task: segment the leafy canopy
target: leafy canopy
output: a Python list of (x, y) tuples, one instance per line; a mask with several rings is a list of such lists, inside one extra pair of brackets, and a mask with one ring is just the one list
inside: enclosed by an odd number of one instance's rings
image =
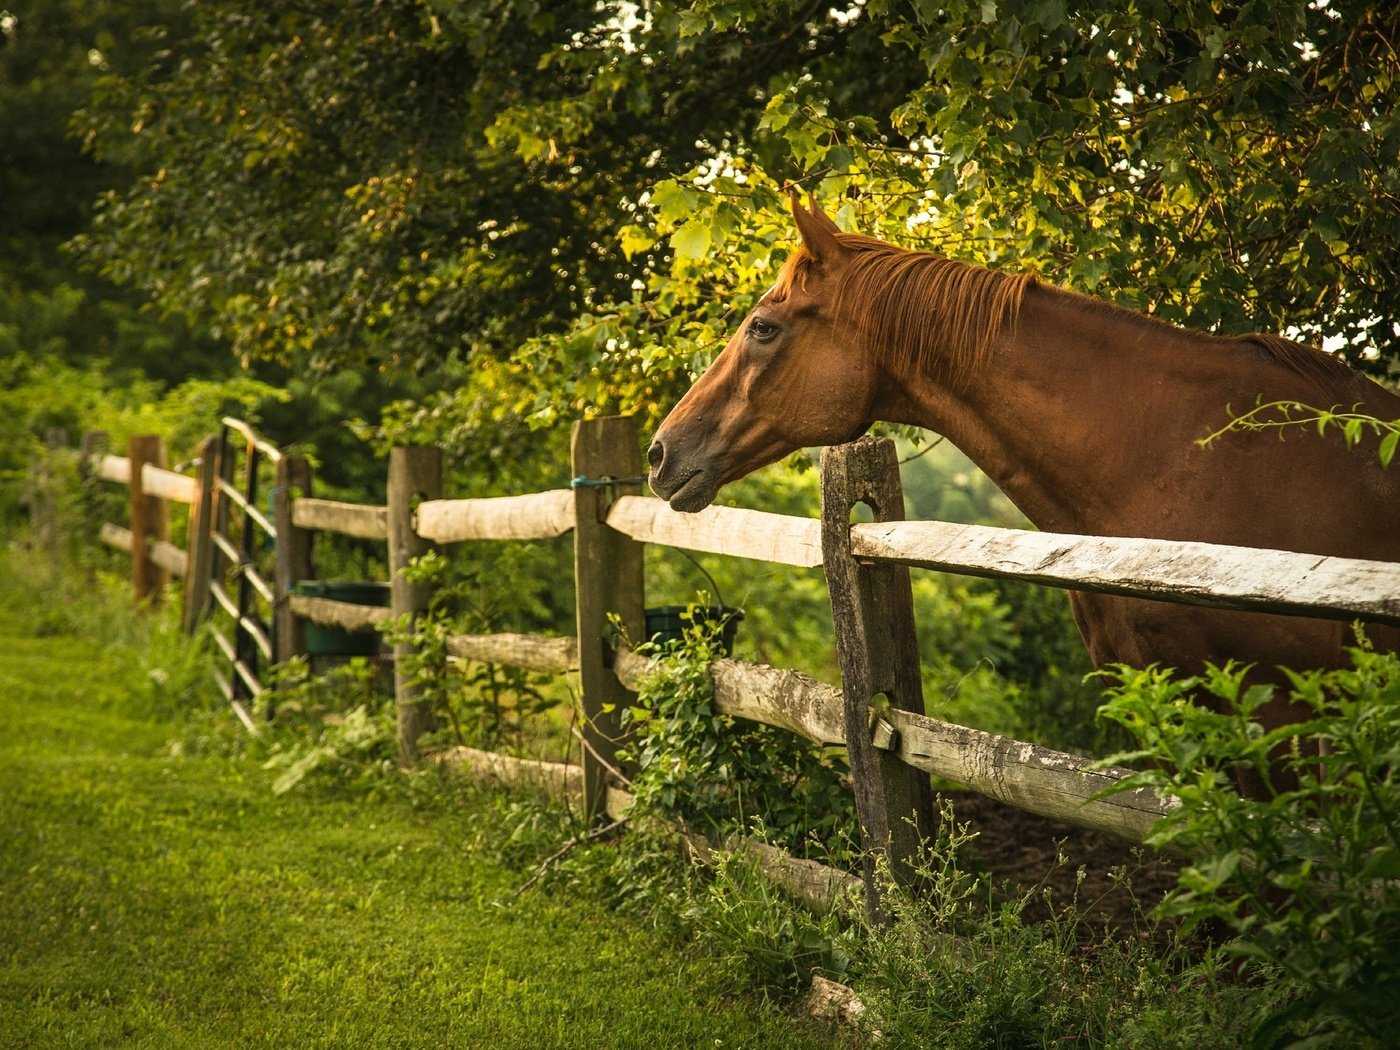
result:
[(1199, 328), (1294, 331), (1381, 373), (1397, 367), (1400, 236), (1400, 111), (1395, 104), (1399, 15), (1393, 5), (1357, 0), (1170, 0), (1069, 5), (1063, 0), (859, 0), (844, 8), (782, 0), (561, 4), (491, 0), (325, 0), (253, 9), (226, 1), (198, 4), (192, 33), (176, 36), (139, 75), (109, 78), (83, 121), (98, 155), (135, 163), (145, 176), (104, 199), (96, 228), (80, 246), (107, 274), (142, 286), (166, 308), (210, 321), (245, 360), (282, 360), (300, 369), (374, 368), (386, 380), (427, 372), (443, 390), (393, 414), (476, 438), (601, 408), (662, 412), (769, 281), (792, 241), (780, 188), (792, 180), (818, 193), (843, 225), (993, 267), (1025, 271)]

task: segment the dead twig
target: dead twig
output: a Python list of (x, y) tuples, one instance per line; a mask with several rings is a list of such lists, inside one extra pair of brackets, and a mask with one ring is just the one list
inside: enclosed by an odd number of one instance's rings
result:
[(518, 898), (530, 889), (543, 877), (552, 866), (574, 849), (605, 837), (620, 828), (627, 821), (622, 818), (572, 838), (542, 862), (531, 877), (514, 892), (512, 899)]

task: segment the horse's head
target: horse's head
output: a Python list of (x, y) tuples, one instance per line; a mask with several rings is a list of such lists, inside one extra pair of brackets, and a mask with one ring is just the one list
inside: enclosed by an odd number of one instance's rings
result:
[(694, 512), (709, 506), (722, 486), (801, 448), (851, 441), (868, 428), (879, 372), (863, 349), (858, 328), (835, 322), (832, 293), (849, 258), (833, 221), (813, 204), (809, 212), (793, 197), (793, 213), (803, 246), (786, 264), (775, 287), (751, 311), (715, 361), (664, 420), (648, 452), (651, 488), (676, 510)]

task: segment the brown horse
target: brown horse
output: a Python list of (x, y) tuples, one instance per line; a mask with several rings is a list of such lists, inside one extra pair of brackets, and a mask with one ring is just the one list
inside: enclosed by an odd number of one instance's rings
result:
[[(814, 205), (807, 211), (794, 197), (792, 210), (803, 244), (706, 373), (667, 416), (649, 450), (651, 488), (679, 511), (697, 511), (712, 502), (721, 486), (800, 448), (851, 441), (877, 420), (916, 425), (944, 434), (977, 463), (1038, 528), (1056, 532), (1201, 541), (1400, 562), (1400, 467), (1386, 472), (1372, 448), (1349, 450), (1338, 436), (1298, 428), (1279, 438), (1233, 431), (1203, 448), (1198, 441), (1262, 398), (1352, 408), (1388, 419), (1400, 418), (1400, 398), (1319, 350), (1268, 334), (1229, 338), (1190, 331), (1043, 284), (842, 232)], [(1324, 668), (1341, 664), (1351, 628), (1341, 622), (1194, 608), (1106, 595), (1071, 593), (1074, 615), (1096, 665), (1160, 663), (1190, 673), (1231, 658), (1258, 665), (1263, 678), (1275, 667)], [(1369, 634), (1378, 647), (1396, 648), (1400, 630), (1373, 627)], [(1271, 726), (1291, 717), (1281, 705), (1264, 717)]]

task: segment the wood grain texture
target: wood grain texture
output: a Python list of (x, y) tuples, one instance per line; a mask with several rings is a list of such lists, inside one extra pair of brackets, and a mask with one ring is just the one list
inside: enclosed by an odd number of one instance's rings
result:
[[(147, 540), (147, 557), (165, 571), (174, 576), (182, 577), (186, 574), (189, 560), (185, 551), (166, 541)], [(130, 530), (112, 523), (102, 523), (99, 534), (100, 542), (119, 551), (130, 554), (134, 543), (133, 534)]]
[(555, 796), (569, 796), (574, 799), (582, 795), (582, 768), (576, 765), (549, 761), (526, 759), (464, 746), (459, 746), (433, 756), (433, 761), (445, 771), (475, 780), (498, 783), (509, 786), (524, 786), (535, 787)]
[[(845, 740), (841, 692), (834, 687), (816, 680), (800, 672), (725, 658), (711, 662), (710, 670), (714, 691), (714, 710), (731, 717), (755, 721), (793, 732), (819, 744), (843, 744)], [(635, 692), (643, 678), (655, 668), (654, 659), (620, 647), (614, 658), (614, 673), (627, 687)]]
[(123, 485), (129, 485), (131, 478), (131, 467), (129, 458), (117, 456), (112, 454), (102, 454), (97, 462), (95, 474), (101, 479)]
[[(433, 545), (413, 531), (414, 510), (421, 502), (442, 497), (442, 451), (436, 447), (397, 447), (390, 450), (387, 486), (387, 538), (393, 615), (411, 628), (429, 607), (433, 589), (432, 582), (410, 580), (405, 572), (412, 561), (433, 549)], [(419, 738), (437, 727), (431, 703), (411, 670), (418, 651), (412, 641), (404, 640), (394, 643), (394, 672), (398, 730), (398, 753), (400, 766), (415, 766), (420, 759)]]
[(165, 469), (148, 462), (142, 466), (142, 490), (148, 495), (170, 501), (191, 504), (196, 500), (198, 493), (198, 484), (196, 478)]
[(415, 527), (419, 535), (439, 543), (449, 543), (473, 540), (523, 540), (552, 538), (566, 534), (575, 527), (574, 494), (571, 490), (552, 490), (544, 492), (505, 497), (426, 501), (418, 506)]
[(463, 635), (449, 638), (446, 643), (447, 654), (454, 658), (501, 664), (538, 672), (562, 674), (578, 670), (578, 652), (577, 639), (570, 637), (550, 637), (510, 633), (496, 633), (483, 635)]
[(169, 519), (168, 504), (157, 495), (149, 493), (144, 489), (145, 469), (147, 465), (162, 467), (165, 461), (164, 439), (157, 435), (137, 435), (129, 439), (128, 452), (131, 480), (129, 492), (131, 530), (133, 534), (131, 576), (136, 601), (159, 602), (170, 575), (151, 555), (151, 543), (169, 541)]
[(210, 582), (213, 570), (215, 550), (213, 543), (214, 517), (214, 491), (216, 479), (218, 439), (210, 435), (202, 441), (199, 448), (196, 497), (190, 508), (188, 523), (188, 571), (185, 583), (183, 617), (184, 630), (192, 635), (207, 614), (210, 604)]
[(293, 589), (299, 581), (313, 579), (315, 575), (313, 563), (314, 535), (310, 530), (298, 528), (292, 523), (292, 508), (297, 498), (309, 495), (312, 489), (312, 476), (309, 462), (304, 456), (286, 455), (275, 464), (275, 484), (273, 492), (273, 518), (278, 537), (275, 554), (275, 597), (273, 602), (275, 661), (281, 662), (306, 653), (304, 622), (294, 613), (290, 603)]
[(903, 496), (894, 444), (887, 439), (864, 438), (846, 445), (826, 447), (822, 453), (822, 533), (824, 560), (841, 672), (846, 744), (862, 841), (867, 910), (873, 921), (885, 920), (876, 861), (883, 854), (896, 881), (909, 884), (917, 880), (916, 864), (921, 848), (935, 828), (934, 801), (928, 777), (875, 746), (870, 730), (873, 707), (922, 713), (924, 709), (919, 652), (914, 625), (911, 587), (907, 568), (889, 562), (861, 563), (851, 550), (851, 516), (858, 503), (868, 506), (878, 522), (903, 519)]
[(1140, 843), (1155, 822), (1178, 805), (1177, 800), (1137, 788), (1107, 797), (1098, 797), (1121, 781), (1130, 771), (1120, 768), (1089, 769), (1092, 760), (904, 711), (888, 711), (882, 716), (897, 732), (891, 752), (909, 766), (952, 781), (1026, 811)]
[(1198, 605), (1349, 620), (1358, 618), (1400, 625), (1400, 564), (1193, 542), (1130, 538), (1092, 537), (921, 521), (855, 525), (851, 530), (851, 546), (854, 556), (974, 575), (1021, 579), (1038, 583)]
[(392, 609), (379, 606), (369, 606), (329, 599), (295, 594), (289, 594), (287, 600), (288, 606), (293, 614), (321, 625), (354, 632), (375, 630), (378, 625), (392, 618), (394, 614)]
[[(612, 640), (620, 626), (622, 637), (639, 638), (644, 632), (642, 545), (605, 524), (612, 502), (640, 492), (640, 481), (632, 480), (605, 486), (574, 489), (576, 612), (580, 683), (582, 694), (586, 815), (595, 820), (606, 811), (612, 768), (617, 768), (616, 750), (623, 734), (619, 714), (633, 697), (612, 671)], [(571, 468), (574, 477), (636, 479), (641, 475), (641, 456), (636, 424), (631, 418), (614, 416), (576, 422), (571, 436)]]
[(631, 496), (617, 499), (608, 513), (608, 525), (638, 541), (803, 567), (816, 567), (822, 564), (820, 521), (812, 519), (745, 509), (713, 506), (694, 514), (675, 513), (663, 500)]
[(710, 669), (714, 687), (716, 709), (732, 717), (754, 720), (796, 733), (818, 744), (845, 744), (845, 736), (841, 692), (834, 687), (796, 671), (726, 659), (714, 661)]
[(386, 507), (303, 497), (291, 501), (291, 523), (299, 529), (327, 531), (363, 539), (386, 540), (388, 536), (388, 513)]

